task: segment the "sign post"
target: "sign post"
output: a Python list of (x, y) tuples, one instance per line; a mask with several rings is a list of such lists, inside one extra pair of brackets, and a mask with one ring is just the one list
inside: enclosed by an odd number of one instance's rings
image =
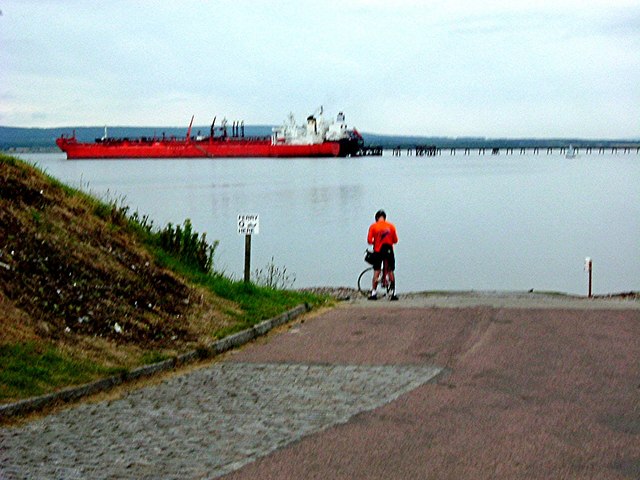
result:
[(593, 263), (591, 258), (587, 257), (586, 259), (585, 257), (585, 269), (588, 273), (588, 298), (592, 298), (592, 277)]
[(244, 267), (244, 283), (250, 283), (250, 275), (251, 253), (251, 234), (246, 234), (245, 237), (245, 244)]
[(251, 236), (259, 233), (259, 214), (238, 214), (237, 220), (238, 228), (238, 235), (245, 235), (245, 244), (244, 267), (244, 282), (249, 284), (250, 280), (251, 247)]

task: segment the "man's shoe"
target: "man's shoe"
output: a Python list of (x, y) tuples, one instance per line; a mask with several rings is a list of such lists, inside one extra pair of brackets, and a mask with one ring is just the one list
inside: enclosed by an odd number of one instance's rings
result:
[(374, 301), (378, 299), (377, 295), (369, 295), (368, 298), (368, 300), (374, 300)]
[(390, 297), (390, 301), (395, 301), (399, 300), (398, 297), (394, 294)]

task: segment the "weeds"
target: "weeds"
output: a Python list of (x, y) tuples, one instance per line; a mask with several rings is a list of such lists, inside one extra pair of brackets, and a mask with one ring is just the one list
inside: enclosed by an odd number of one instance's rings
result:
[(274, 262), (274, 257), (272, 257), (270, 262), (265, 267), (256, 269), (254, 273), (254, 280), (257, 285), (275, 289), (285, 289), (292, 288), (296, 279), (295, 274), (289, 274), (286, 267), (277, 267)]

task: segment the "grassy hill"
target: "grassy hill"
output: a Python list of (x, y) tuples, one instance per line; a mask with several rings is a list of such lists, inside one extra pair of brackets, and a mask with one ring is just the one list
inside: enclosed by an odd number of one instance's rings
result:
[[(259, 287), (223, 277), (210, 269), (214, 246), (190, 229), (188, 221), (182, 228), (169, 226), (156, 230), (148, 219), (128, 214), (128, 207), (104, 203), (58, 182), (31, 166), (14, 158), (0, 155), (0, 362), (0, 402), (41, 394), (192, 350), (223, 336), (280, 313), (303, 302), (318, 304), (325, 300), (310, 294)], [(184, 253), (190, 249), (196, 254), (190, 257)]]

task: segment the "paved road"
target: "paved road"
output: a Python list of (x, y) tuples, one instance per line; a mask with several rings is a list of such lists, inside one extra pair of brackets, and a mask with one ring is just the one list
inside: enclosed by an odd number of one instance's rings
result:
[(638, 302), (575, 299), (525, 295), (479, 294), (415, 296), (396, 302), (356, 302), (310, 316), (211, 365), (165, 379), (161, 384), (130, 392), (115, 400), (81, 405), (17, 427), (0, 429), (0, 478), (123, 478), (192, 478), (259, 479), (530, 478), (640, 478), (640, 310)]

